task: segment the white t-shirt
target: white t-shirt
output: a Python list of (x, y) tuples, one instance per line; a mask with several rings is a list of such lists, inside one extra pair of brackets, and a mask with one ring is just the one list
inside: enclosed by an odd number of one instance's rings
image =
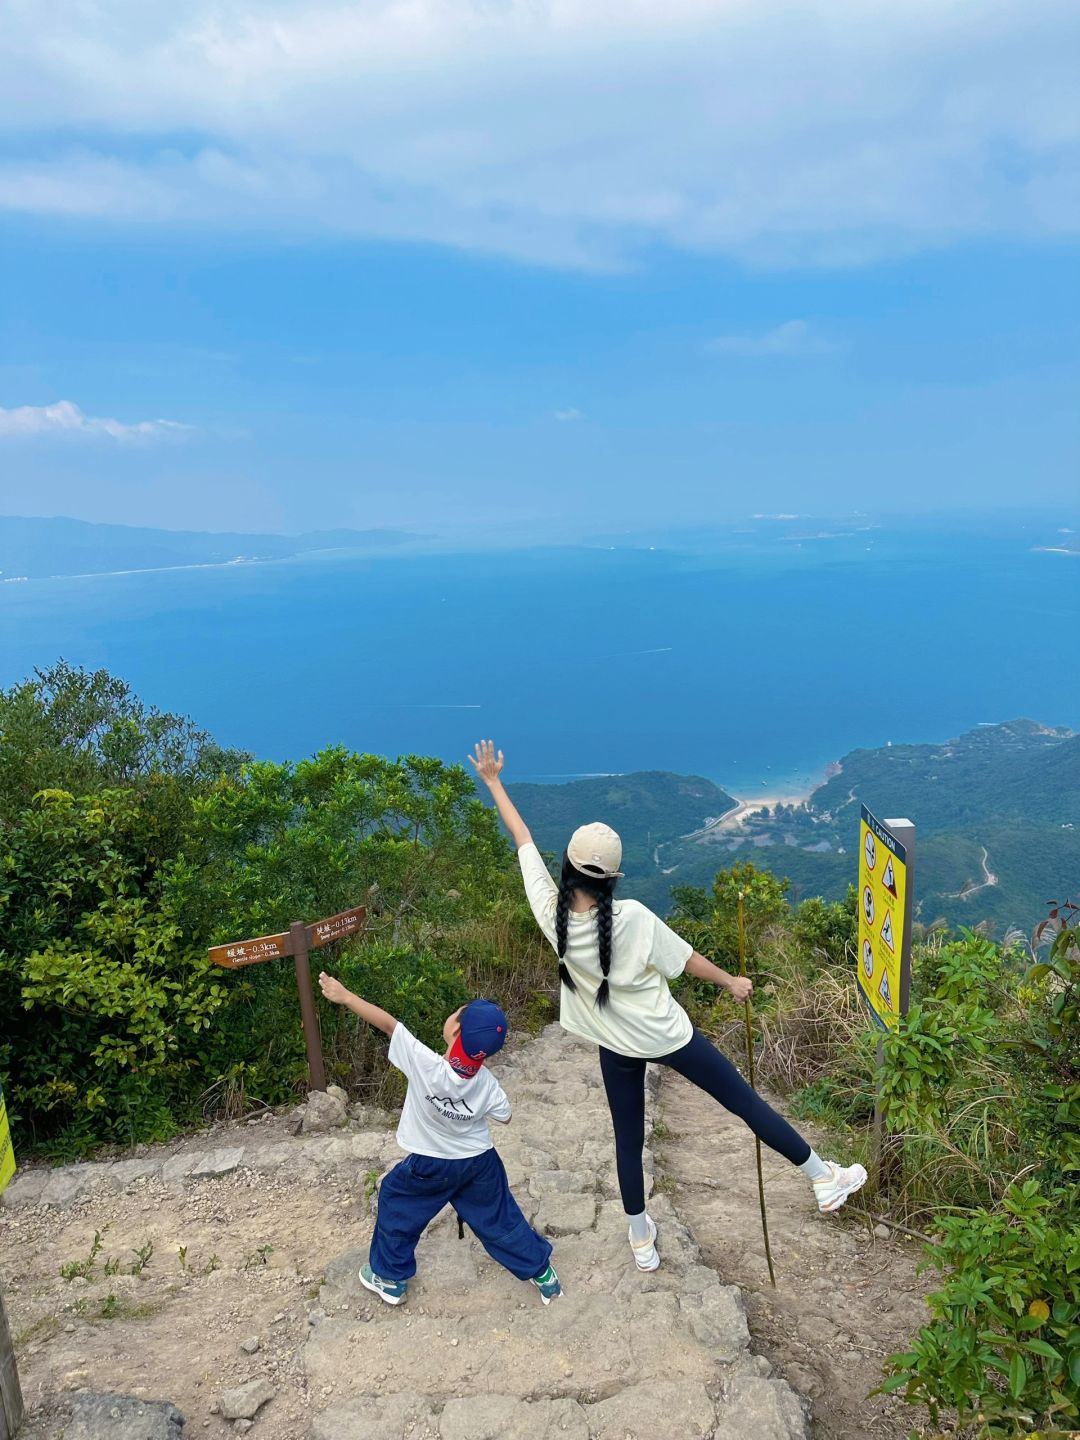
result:
[[(626, 1056), (649, 1059), (665, 1056), (687, 1044), (694, 1033), (688, 1015), (670, 994), (667, 980), (681, 974), (694, 949), (640, 902), (628, 899), (613, 902), (612, 951), (607, 1005), (600, 1009), (594, 1000), (603, 976), (600, 966), (595, 912), (569, 913), (565, 963), (577, 990), (562, 986), (560, 1020), (566, 1030)], [(518, 855), (528, 900), (541, 930), (557, 952), (555, 921), (558, 886), (549, 873), (534, 843), (522, 846)]]
[(506, 1123), (511, 1117), (511, 1106), (498, 1081), (483, 1067), (469, 1080), (457, 1074), (445, 1059), (420, 1042), (398, 1021), (390, 1040), (389, 1060), (407, 1076), (408, 1088), (396, 1137), (401, 1148), (411, 1153), (446, 1159), (460, 1159), (480, 1154), (492, 1147), (487, 1116)]

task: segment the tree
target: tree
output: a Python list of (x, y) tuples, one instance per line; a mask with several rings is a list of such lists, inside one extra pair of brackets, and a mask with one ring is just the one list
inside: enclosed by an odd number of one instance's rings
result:
[(134, 1140), (163, 1137), (172, 1127), (170, 1100), (189, 1084), (187, 1072), (195, 1067), (199, 1038), (226, 997), (211, 973), (204, 951), (185, 942), (181, 925), (161, 902), (157, 873), (146, 857), (156, 826), (132, 791), (108, 790), (83, 798), (55, 789), (39, 792), (16, 820), (7, 822), (0, 862), (0, 1009), (6, 1018), (0, 1062), (19, 1132), (45, 1142), (66, 1131), (69, 1152), (89, 1148), (94, 1139)]
[(195, 933), (210, 935), (215, 942), (284, 929), (295, 919), (309, 920), (367, 901), (373, 924), (396, 943), (408, 929), (429, 928), (470, 905), (487, 904), (492, 876), (506, 869), (510, 854), (494, 815), (476, 796), (474, 784), (463, 768), (416, 755), (393, 761), (336, 747), (297, 764), (261, 762), (246, 767), (239, 783), (221, 782), (195, 801), (191, 832), (182, 854), (169, 869), (168, 888), (174, 907)]
[(11, 823), (40, 790), (57, 789), (80, 795), (106, 788), (135, 790), (154, 823), (146, 832), (148, 855), (158, 862), (175, 853), (186, 830), (192, 797), (224, 776), (236, 779), (247, 756), (221, 747), (188, 719), (141, 703), (125, 682), (103, 670), (90, 672), (61, 661), (49, 668), (35, 671), (33, 678), (0, 693), (0, 826)]
[(699, 951), (726, 968), (737, 970), (739, 962), (738, 929), (738, 898), (743, 895), (747, 945), (750, 953), (766, 929), (789, 915), (790, 911), (784, 894), (789, 882), (757, 868), (749, 860), (716, 873), (710, 893), (698, 887), (679, 887), (672, 892), (676, 907), (669, 921)]

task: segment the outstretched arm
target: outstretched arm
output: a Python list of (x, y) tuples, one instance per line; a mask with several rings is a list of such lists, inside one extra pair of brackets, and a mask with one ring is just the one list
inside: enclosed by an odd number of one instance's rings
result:
[(714, 964), (701, 954), (694, 952), (686, 964), (684, 974), (715, 983), (718, 987), (728, 990), (734, 1000), (742, 1002), (748, 999), (752, 990), (752, 983), (747, 977), (733, 976)]
[(363, 1020), (381, 1030), (389, 1036), (393, 1034), (398, 1022), (394, 1017), (384, 1010), (364, 1000), (346, 988), (340, 981), (324, 972), (319, 975), (319, 983), (323, 995), (329, 1002), (342, 1005), (351, 1010)]
[(516, 849), (533, 842), (531, 834), (502, 784), (501, 773), (504, 763), (503, 751), (496, 752), (492, 740), (476, 742), (475, 754), (468, 757), (478, 777), (489, 789), (500, 817), (509, 832)]

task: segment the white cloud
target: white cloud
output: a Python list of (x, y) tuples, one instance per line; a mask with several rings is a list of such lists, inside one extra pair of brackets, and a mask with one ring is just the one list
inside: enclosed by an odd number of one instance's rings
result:
[(558, 422), (567, 423), (580, 421), (585, 418), (584, 413), (580, 410), (574, 407), (570, 407), (553, 411), (553, 418)]
[(7, 409), (0, 407), (0, 438), (41, 436), (61, 434), (83, 436), (105, 436), (121, 442), (143, 441), (177, 435), (189, 431), (190, 427), (175, 421), (158, 419), (127, 424), (110, 418), (88, 416), (74, 403), (64, 400), (48, 406), (25, 406)]
[(282, 0), (192, 0), (180, 7), (161, 0), (6, 0), (0, 73), (0, 210), (177, 226), (239, 226), (292, 237), (330, 232), (441, 244), (559, 265), (619, 267), (653, 244), (729, 255), (751, 265), (848, 264), (988, 236), (1061, 239), (1080, 232), (1080, 88), (1074, 84), (1080, 13), (1073, 0), (824, 0), (810, 7), (795, 0), (313, 0), (300, 7)]
[(732, 355), (742, 357), (798, 357), (830, 353), (837, 348), (835, 344), (814, 333), (804, 320), (793, 320), (784, 323), (760, 335), (727, 335), (714, 338), (706, 342), (705, 348), (711, 353)]

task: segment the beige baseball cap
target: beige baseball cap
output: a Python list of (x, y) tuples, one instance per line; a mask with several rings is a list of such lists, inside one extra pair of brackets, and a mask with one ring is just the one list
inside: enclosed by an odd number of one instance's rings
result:
[(609, 826), (600, 822), (592, 822), (578, 828), (572, 835), (567, 848), (567, 855), (572, 865), (581, 872), (603, 878), (617, 878), (624, 874), (619, 868), (622, 857), (622, 844), (619, 835)]

